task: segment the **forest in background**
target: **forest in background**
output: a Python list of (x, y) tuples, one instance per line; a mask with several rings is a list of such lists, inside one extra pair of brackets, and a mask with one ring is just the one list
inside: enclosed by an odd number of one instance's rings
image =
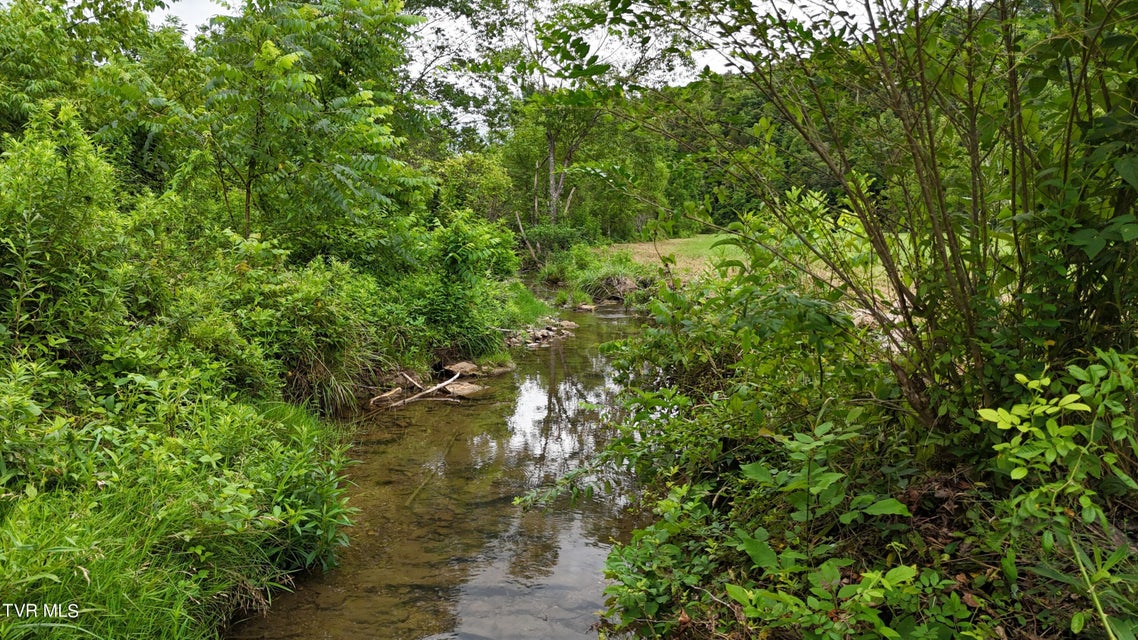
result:
[[(295, 570), (330, 563), (350, 515), (339, 476), (347, 457), (329, 417), (349, 413), (392, 373), (460, 357), (503, 358), (503, 333), (548, 311), (517, 279), (519, 268), (562, 288), (557, 302), (580, 303), (630, 279), (641, 284), (650, 320), (641, 337), (608, 347), (630, 383), (623, 434), (596, 462), (634, 471), (657, 519), (610, 555), (607, 629), (647, 637), (956, 638), (1135, 637), (1138, 615), (1138, 442), (1134, 434), (1135, 242), (1138, 238), (1138, 1), (824, 3), (644, 2), (577, 3), (338, 0), (240, 2), (187, 43), (175, 24), (152, 28), (145, 17), (159, 0), (12, 1), (0, 8), (0, 588), (3, 602), (83, 602), (83, 617), (52, 622), (0, 618), (2, 637), (214, 637), (236, 611), (254, 609)], [(585, 245), (685, 235), (714, 228), (737, 250), (696, 283), (646, 272), (618, 253), (601, 257)], [(729, 72), (693, 71), (693, 59), (721, 53)]]

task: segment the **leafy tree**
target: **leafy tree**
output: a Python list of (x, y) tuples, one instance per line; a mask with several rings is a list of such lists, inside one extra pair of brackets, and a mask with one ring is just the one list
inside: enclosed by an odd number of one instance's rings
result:
[(511, 180), (508, 174), (495, 155), (480, 153), (466, 153), (446, 159), (435, 170), (439, 180), (438, 204), (440, 211), (448, 213), (462, 209), (467, 209), (492, 221), (502, 218), (511, 218), (515, 208), (510, 201)]
[[(1007, 0), (1001, 2), (937, 5), (876, 2), (860, 18), (838, 5), (615, 3), (608, 19), (629, 35), (659, 28), (683, 35), (691, 49), (720, 51), (768, 112), (751, 119), (748, 135), (739, 139), (730, 129), (709, 132), (708, 147), (723, 170), (762, 204), (761, 215), (774, 233), (767, 238), (751, 236), (818, 282), (831, 283), (851, 304), (868, 311), (896, 344), (894, 368), (921, 423), (952, 431), (955, 411), (942, 408), (944, 402), (963, 410), (1017, 391), (1007, 372), (1026, 360), (1032, 368), (1105, 342), (1131, 344), (1134, 320), (1125, 301), (1138, 290), (1131, 247), (1134, 210), (1130, 116), (1134, 98), (1124, 77), (1135, 36), (1131, 22), (1120, 21), (1130, 3), (1054, 3), (1048, 15)], [(812, 183), (829, 188), (821, 200), (799, 191), (786, 195), (787, 158), (804, 158), (821, 173)], [(794, 237), (804, 251), (786, 255), (771, 238)], [(575, 68), (585, 74), (591, 60), (577, 60)]]
[(210, 65), (202, 132), (214, 157), (218, 177), (224, 185), (238, 188), (243, 234), (252, 233), (256, 213), (260, 229), (272, 229), (310, 247), (305, 254), (325, 244), (338, 225), (375, 222), (384, 211), (422, 206), (424, 184), (417, 174), (391, 155), (400, 142), (385, 121), (392, 111), (387, 72), (400, 64), (399, 38), (408, 19), (398, 14), (398, 5), (379, 1), (352, 1), (311, 4), (292, 2), (248, 3), (242, 15), (220, 18), (202, 43)]
[(146, 12), (165, 5), (161, 0), (83, 0), (76, 2), (61, 0), (15, 0), (0, 7), (0, 134), (18, 134), (29, 119), (38, 101), (51, 98), (73, 98), (84, 90), (86, 79), (102, 64), (117, 57), (134, 55), (151, 40)]

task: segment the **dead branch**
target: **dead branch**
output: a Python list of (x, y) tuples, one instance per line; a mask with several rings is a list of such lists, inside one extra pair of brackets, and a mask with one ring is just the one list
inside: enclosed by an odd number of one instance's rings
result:
[(402, 387), (396, 387), (382, 394), (378, 395), (374, 397), (369, 401), (369, 405), (373, 405), (378, 400), (385, 399), (396, 395), (402, 391)]
[(404, 372), (399, 373), (413, 385), (419, 389), (423, 391), (423, 386)]
[(429, 389), (423, 391), (409, 398), (387, 405), (388, 409), (394, 408), (408, 404), (424, 396), (437, 391), (455, 382), (462, 374), (455, 374), (452, 378)]

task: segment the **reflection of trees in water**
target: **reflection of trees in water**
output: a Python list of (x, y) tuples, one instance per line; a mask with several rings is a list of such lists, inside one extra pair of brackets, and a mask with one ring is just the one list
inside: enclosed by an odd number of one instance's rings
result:
[[(534, 355), (538, 362), (518, 369), (522, 376), (516, 412), (511, 420), (512, 446), (519, 456), (530, 456), (527, 489), (548, 485), (586, 462), (599, 452), (614, 432), (613, 422), (619, 408), (616, 401), (620, 388), (615, 379), (616, 371), (596, 347), (599, 342), (625, 337), (628, 326), (611, 323), (599, 323), (588, 328), (597, 333), (566, 342), (555, 342)], [(609, 481), (618, 490), (605, 492), (578, 506), (588, 514), (584, 526), (590, 530), (590, 538), (604, 544), (627, 531), (624, 514), (630, 498), (618, 489), (627, 482), (623, 475), (592, 478), (598, 483)], [(562, 509), (570, 508), (566, 501), (556, 507)]]
[[(556, 342), (541, 353), (542, 365), (533, 369), (533, 373), (523, 381), (523, 385), (542, 389), (544, 393), (544, 410), (533, 424), (524, 424), (515, 419), (512, 425), (517, 433), (525, 433), (533, 458), (533, 471), (543, 479), (549, 480), (576, 467), (585, 459), (594, 454), (603, 443), (605, 429), (598, 409), (581, 405), (611, 406), (613, 402), (613, 370), (603, 359), (572, 349), (567, 349), (564, 343)], [(519, 402), (529, 401), (528, 393), (519, 398)], [(528, 414), (524, 407), (519, 407), (519, 415)]]

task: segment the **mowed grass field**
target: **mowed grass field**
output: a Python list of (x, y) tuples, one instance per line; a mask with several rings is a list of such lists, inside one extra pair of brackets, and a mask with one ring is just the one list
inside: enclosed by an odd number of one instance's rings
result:
[(658, 267), (662, 265), (661, 257), (671, 255), (676, 259), (672, 271), (684, 280), (691, 280), (705, 273), (714, 271), (714, 262), (727, 258), (742, 258), (742, 252), (735, 246), (713, 246), (717, 242), (728, 236), (721, 234), (705, 234), (688, 238), (672, 239), (647, 242), (616, 244), (598, 249), (602, 255), (606, 252), (627, 251), (636, 262), (649, 266)]

